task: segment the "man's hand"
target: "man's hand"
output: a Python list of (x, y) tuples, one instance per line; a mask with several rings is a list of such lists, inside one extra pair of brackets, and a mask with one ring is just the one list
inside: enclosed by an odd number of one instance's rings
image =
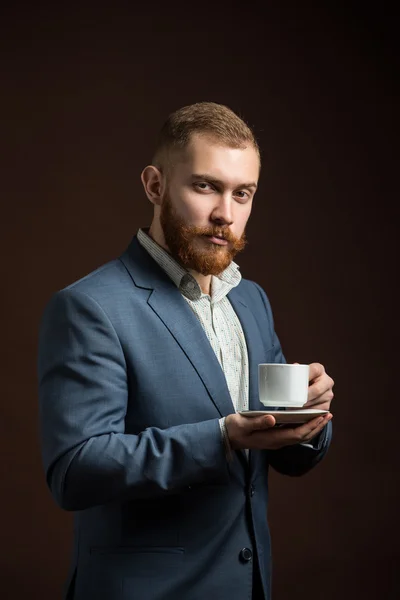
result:
[(275, 419), (272, 415), (268, 415), (251, 418), (238, 413), (228, 415), (225, 420), (225, 425), (232, 449), (278, 449), (286, 446), (310, 442), (325, 426), (332, 417), (330, 413), (313, 419), (303, 425), (291, 427), (274, 428), (275, 423)]
[[(304, 424), (291, 427), (287, 426), (274, 429), (275, 419), (271, 414), (254, 418), (244, 417), (240, 413), (228, 415), (225, 420), (225, 425), (232, 449), (278, 449), (286, 446), (310, 442), (326, 425), (333, 416), (329, 412), (325, 415), (318, 416)], [(319, 363), (310, 363), (309, 368), (309, 385), (307, 402), (302, 408), (310, 408), (330, 411), (330, 405), (334, 395), (332, 390), (334, 383), (333, 379), (326, 373), (323, 365)]]
[(302, 408), (306, 409), (310, 408), (330, 411), (330, 405), (334, 395), (332, 390), (334, 383), (333, 379), (326, 373), (323, 365), (319, 363), (311, 363), (309, 366), (309, 380), (308, 399), (306, 404)]

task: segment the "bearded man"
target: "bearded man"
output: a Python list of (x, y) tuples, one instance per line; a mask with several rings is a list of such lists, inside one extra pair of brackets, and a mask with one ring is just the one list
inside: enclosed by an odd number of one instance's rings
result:
[(324, 457), (331, 441), (331, 406), (333, 381), (320, 363), (311, 363), (307, 406), (327, 410), (327, 414), (295, 427), (277, 428), (273, 415), (246, 418), (241, 411), (263, 409), (258, 398), (257, 373), (258, 363), (285, 362), (266, 293), (256, 283), (243, 279), (233, 259), (246, 243), (245, 232), (259, 178), (261, 156), (254, 134), (241, 118), (226, 106), (205, 102), (181, 108), (169, 116), (160, 133), (152, 163), (143, 170), (141, 177), (146, 195), (155, 208), (151, 227), (140, 229), (124, 254), (55, 294), (44, 311), (39, 340), (39, 388), (42, 450), (47, 482), (57, 503), (64, 509), (75, 512), (74, 547), (65, 598), (77, 600), (269, 600), (272, 565), (267, 517), (269, 466), (286, 475), (303, 475)]

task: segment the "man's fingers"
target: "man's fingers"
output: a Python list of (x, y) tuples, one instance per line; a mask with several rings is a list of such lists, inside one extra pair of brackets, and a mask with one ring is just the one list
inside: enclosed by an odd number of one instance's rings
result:
[(321, 423), (321, 420), (318, 425), (312, 430), (309, 433), (303, 440), (303, 443), (306, 443), (312, 440), (315, 436), (319, 434), (322, 430), (332, 418), (332, 414), (329, 413), (329, 414), (324, 417)]
[(309, 380), (312, 381), (318, 377), (319, 377), (325, 373), (325, 369), (323, 365), (319, 363), (311, 363), (309, 366)]
[[(309, 366), (309, 380), (311, 381), (325, 373), (325, 369), (323, 365), (319, 363), (310, 363)], [(297, 365), (301, 363), (295, 362), (292, 364)]]
[(334, 380), (325, 373), (319, 377), (315, 378), (310, 384), (308, 390), (308, 400), (304, 408), (308, 408), (314, 405), (318, 405), (323, 408), (324, 403), (329, 410), (330, 401), (331, 402), (334, 396), (333, 390)]
[(292, 428), (283, 428), (276, 431), (282, 436), (279, 440), (279, 445), (292, 445), (307, 442), (317, 435), (322, 430), (332, 417), (332, 416), (329, 412), (328, 414), (311, 420), (303, 425)]
[(330, 405), (332, 401), (334, 396), (333, 393), (332, 394), (328, 394), (325, 396), (311, 400), (310, 400), (304, 405), (303, 405), (302, 409), (317, 408), (323, 410), (328, 410), (330, 409)]
[(332, 417), (331, 412), (325, 415), (312, 420), (307, 423), (307, 427), (303, 427), (303, 431), (299, 432), (302, 442), (308, 441), (314, 437), (322, 430)]
[(315, 437), (326, 425), (333, 416), (329, 413), (323, 416), (319, 416), (304, 424), (293, 427), (275, 427), (276, 421), (272, 415), (267, 415), (254, 418), (243, 417), (235, 414), (226, 416), (226, 424), (231, 443), (233, 448), (268, 449), (272, 450), (295, 444), (307, 443)]

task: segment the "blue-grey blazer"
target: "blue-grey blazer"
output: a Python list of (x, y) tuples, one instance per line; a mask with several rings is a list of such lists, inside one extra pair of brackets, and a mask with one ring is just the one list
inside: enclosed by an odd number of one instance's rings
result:
[[(40, 327), (38, 368), (39, 378), (40, 435), (46, 479), (56, 502), (66, 510), (75, 511), (74, 548), (65, 597), (77, 600), (243, 600), (251, 597), (252, 571), (257, 560), (266, 597), (270, 597), (270, 538), (266, 516), (268, 496), (267, 473), (270, 465), (281, 473), (298, 476), (307, 472), (321, 460), (330, 444), (331, 424), (324, 429), (313, 448), (299, 445), (272, 451), (235, 452), (232, 462), (227, 461), (218, 420), (234, 411), (224, 374), (199, 322), (174, 284), (134, 237), (125, 254), (55, 294), (47, 304)], [(245, 279), (227, 296), (241, 321), (247, 342), (250, 369), (249, 408), (261, 410), (257, 390), (257, 364), (285, 361), (274, 327), (269, 301), (260, 286)]]

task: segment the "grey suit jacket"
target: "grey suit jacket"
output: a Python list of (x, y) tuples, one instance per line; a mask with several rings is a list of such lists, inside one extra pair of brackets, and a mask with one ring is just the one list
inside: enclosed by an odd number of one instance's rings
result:
[[(77, 600), (195, 600), (216, 599), (243, 600), (251, 597), (252, 569), (258, 560), (266, 598), (270, 596), (270, 539), (266, 515), (268, 495), (268, 465), (287, 475), (301, 475), (317, 464), (325, 454), (330, 443), (331, 425), (326, 426), (315, 447), (293, 446), (274, 451), (250, 451), (248, 460), (243, 452), (235, 452), (232, 463), (226, 460), (218, 419), (234, 412), (224, 374), (197, 318), (170, 279), (134, 238), (128, 250), (120, 257), (54, 295), (46, 306), (40, 329), (38, 370), (39, 376), (40, 432), (46, 480), (57, 503), (66, 510), (75, 511), (74, 548), (66, 595)], [(250, 409), (261, 409), (257, 392), (257, 364), (264, 362), (285, 362), (274, 328), (270, 305), (264, 292), (253, 282), (243, 280), (228, 296), (241, 322), (248, 346), (250, 371)]]

